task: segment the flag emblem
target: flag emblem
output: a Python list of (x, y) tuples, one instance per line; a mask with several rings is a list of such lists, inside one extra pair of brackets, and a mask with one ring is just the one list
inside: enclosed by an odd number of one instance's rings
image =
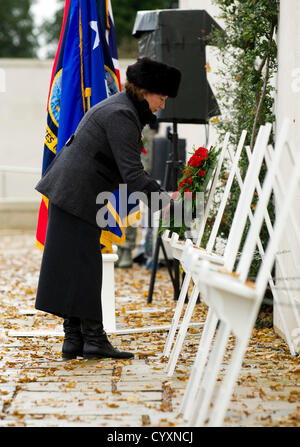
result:
[(58, 127), (59, 123), (60, 109), (61, 95), (62, 73), (62, 68), (56, 75), (54, 79), (50, 94), (49, 103), (49, 113), (55, 125)]

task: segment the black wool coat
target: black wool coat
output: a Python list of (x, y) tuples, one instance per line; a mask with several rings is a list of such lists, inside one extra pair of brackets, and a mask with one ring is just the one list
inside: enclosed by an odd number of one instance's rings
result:
[(99, 207), (96, 203), (96, 198), (99, 193), (106, 191), (112, 192), (119, 187), (119, 184), (127, 184), (129, 192), (144, 192), (149, 199), (151, 192), (159, 192), (167, 198), (167, 193), (162, 190), (160, 186), (144, 169), (141, 161), (142, 141), (142, 131), (143, 125), (135, 103), (125, 92), (121, 92), (93, 106), (84, 116), (78, 126), (71, 144), (62, 148), (36, 186), (37, 190), (48, 198), (51, 203), (97, 227), (96, 216)]

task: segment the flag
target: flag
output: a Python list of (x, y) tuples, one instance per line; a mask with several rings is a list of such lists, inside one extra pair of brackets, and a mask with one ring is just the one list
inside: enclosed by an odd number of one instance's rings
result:
[[(102, 46), (104, 59), (104, 63), (106, 74), (106, 79), (109, 91), (109, 96), (121, 90), (121, 85), (119, 65), (113, 15), (112, 8), (110, 0), (96, 0), (96, 3), (100, 28)], [(131, 191), (127, 191), (127, 197), (124, 197), (119, 190), (115, 190), (113, 199), (108, 205), (108, 214), (107, 218), (109, 223), (109, 230), (102, 231), (101, 242), (105, 248), (103, 251), (112, 251), (112, 243), (122, 245), (126, 240), (124, 228), (137, 223), (140, 219), (140, 212), (138, 209), (138, 202), (131, 204), (127, 202)]]
[(107, 79), (110, 90), (110, 94), (112, 94), (119, 90), (121, 92), (121, 85), (119, 65), (117, 47), (114, 27), (114, 23), (112, 9), (110, 0), (96, 0), (96, 4), (98, 13), (98, 17), (100, 26), (100, 30), (102, 38), (101, 41), (103, 45), (103, 52)]
[(103, 55), (98, 24), (96, 7), (94, 0), (71, 0), (70, 17), (70, 21), (64, 50), (60, 105), (60, 113), (58, 135), (57, 152), (59, 152), (69, 138), (75, 131), (84, 114), (88, 108), (107, 98), (107, 93)]
[[(43, 174), (69, 138), (75, 131), (82, 117), (89, 108), (111, 95), (120, 91), (121, 87), (113, 22), (110, 0), (66, 0), (61, 33), (52, 72), (47, 107), (47, 122), (44, 146), (42, 173)], [(140, 217), (135, 205), (131, 205), (128, 212), (127, 201), (120, 197), (116, 189), (113, 202), (108, 204), (108, 210), (110, 226), (109, 231), (102, 231), (100, 242), (103, 252), (112, 252), (112, 243), (121, 244), (125, 242), (124, 228), (130, 224), (135, 223)], [(36, 235), (37, 245), (42, 250), (45, 242), (48, 213), (48, 199), (43, 196), (40, 208)], [(116, 204), (114, 208), (111, 203)], [(128, 218), (130, 211), (132, 215)]]
[[(42, 169), (42, 176), (48, 167), (56, 156), (57, 148), (58, 125), (59, 119), (62, 70), (62, 66), (64, 50), (70, 16), (69, 15), (70, 0), (66, 0), (61, 31), (57, 50), (53, 65), (47, 103), (47, 122), (45, 136)], [(36, 234), (36, 245), (42, 250), (45, 243), (48, 215), (48, 199), (43, 195), (40, 206)]]

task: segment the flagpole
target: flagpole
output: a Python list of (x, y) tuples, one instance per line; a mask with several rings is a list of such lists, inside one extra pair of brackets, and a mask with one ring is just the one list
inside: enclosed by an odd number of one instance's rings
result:
[(90, 97), (91, 96), (87, 97), (87, 110), (89, 110), (91, 106), (90, 101)]
[(91, 89), (92, 88), (88, 87), (86, 88), (85, 89), (86, 105), (88, 111), (90, 109), (91, 105)]

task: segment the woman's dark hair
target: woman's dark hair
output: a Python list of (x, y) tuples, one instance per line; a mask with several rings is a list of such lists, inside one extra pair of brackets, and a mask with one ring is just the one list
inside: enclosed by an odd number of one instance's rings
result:
[(139, 87), (132, 83), (127, 80), (126, 79), (125, 86), (125, 90), (131, 95), (136, 97), (139, 101), (143, 101), (145, 93), (149, 92), (146, 89)]

